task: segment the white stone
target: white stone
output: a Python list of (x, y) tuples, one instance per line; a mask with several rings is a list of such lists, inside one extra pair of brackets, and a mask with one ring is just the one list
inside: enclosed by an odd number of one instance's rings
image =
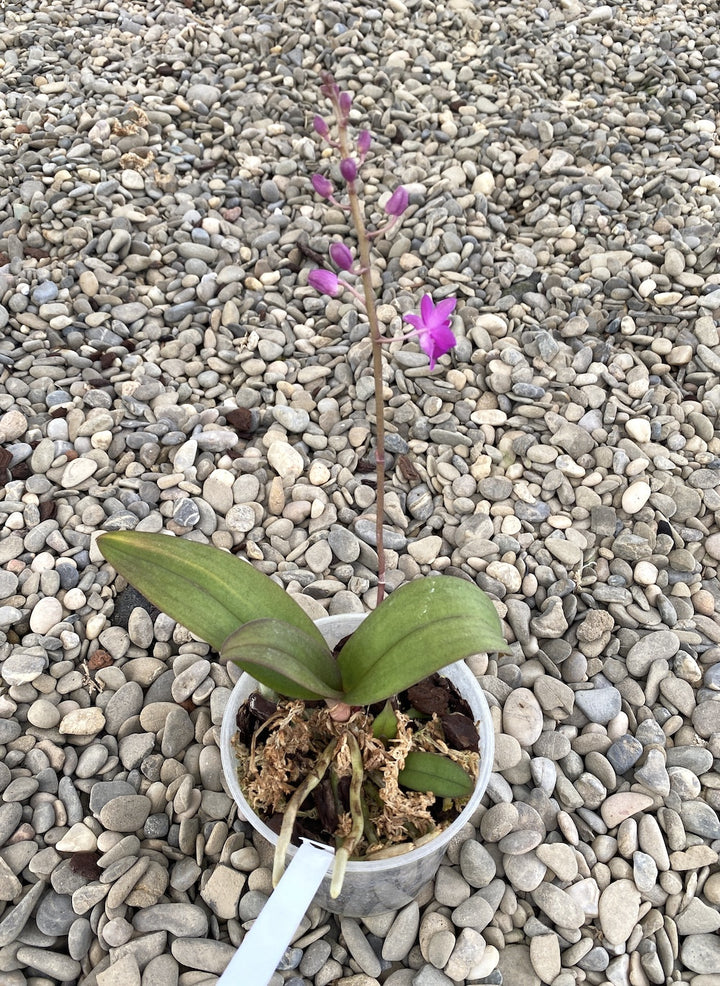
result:
[(632, 418), (625, 423), (625, 428), (629, 436), (634, 440), (641, 443), (646, 443), (650, 441), (651, 435), (651, 426), (649, 420), (641, 418)]
[(73, 489), (78, 487), (92, 476), (96, 471), (98, 467), (98, 462), (93, 459), (86, 457), (80, 457), (70, 461), (64, 468), (60, 484), (65, 489)]
[(11, 442), (25, 435), (28, 425), (27, 419), (24, 414), (17, 409), (13, 408), (0, 417), (0, 443)]
[(575, 879), (578, 873), (578, 864), (575, 852), (572, 847), (564, 843), (549, 843), (539, 845), (535, 851), (538, 858), (556, 874), (558, 878), (564, 882), (570, 882)]
[(546, 934), (533, 936), (530, 940), (530, 959), (534, 970), (544, 983), (551, 983), (561, 972), (561, 960), (559, 938), (555, 933)]
[(64, 734), (79, 736), (91, 736), (99, 732), (105, 726), (105, 717), (101, 709), (94, 707), (75, 710), (64, 716), (59, 725), (59, 731)]
[(604, 937), (610, 945), (618, 946), (624, 944), (630, 936), (639, 918), (640, 894), (632, 880), (620, 879), (608, 885), (601, 893), (599, 904), (599, 921)]
[(528, 688), (516, 688), (511, 692), (506, 701), (503, 711), (503, 731), (515, 737), (522, 746), (528, 747), (535, 743), (542, 732), (543, 720), (542, 710), (534, 694)]
[(486, 571), (487, 575), (497, 580), (504, 585), (509, 592), (519, 592), (522, 582), (522, 578), (519, 572), (515, 566), (505, 562), (495, 561), (488, 564)]
[(567, 892), (582, 909), (587, 919), (597, 917), (598, 913), (600, 892), (597, 882), (591, 878), (586, 878), (575, 883), (568, 887)]
[(74, 852), (95, 851), (97, 847), (97, 839), (94, 833), (84, 824), (80, 822), (72, 826), (56, 845), (55, 848), (61, 852)]
[(649, 484), (643, 481), (636, 481), (627, 488), (622, 495), (621, 504), (624, 511), (628, 514), (634, 514), (640, 511), (647, 502), (651, 494), (651, 490)]
[(432, 535), (413, 542), (408, 545), (408, 553), (420, 564), (430, 564), (436, 559), (442, 544), (442, 540), (440, 536)]
[(295, 481), (302, 473), (304, 468), (304, 461), (302, 455), (288, 443), (280, 441), (274, 441), (269, 447), (267, 453), (268, 462), (283, 480)]
[(658, 568), (651, 562), (643, 560), (637, 563), (634, 569), (634, 578), (637, 584), (648, 586), (656, 584), (659, 573)]
[(121, 172), (121, 183), (125, 189), (139, 191), (144, 190), (144, 180), (141, 174), (134, 170), (130, 169), (126, 169)]
[(40, 634), (47, 634), (53, 626), (62, 621), (63, 607), (59, 600), (53, 597), (43, 597), (35, 606), (31, 614), (29, 624), (32, 632)]
[(203, 497), (217, 513), (224, 516), (233, 505), (233, 495), (232, 488), (235, 477), (233, 473), (228, 470), (216, 469), (208, 476), (203, 485)]

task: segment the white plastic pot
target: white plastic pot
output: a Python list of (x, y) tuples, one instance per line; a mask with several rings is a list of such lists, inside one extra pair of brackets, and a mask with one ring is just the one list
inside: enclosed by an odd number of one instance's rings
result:
[[(351, 861), (347, 865), (342, 891), (335, 900), (329, 897), (330, 875), (325, 876), (314, 901), (327, 910), (349, 916), (360, 917), (401, 908), (413, 900), (423, 885), (435, 876), (450, 840), (468, 822), (475, 811), (487, 787), (494, 757), (494, 734), (489, 707), (479, 683), (463, 661), (442, 668), (440, 672), (450, 680), (470, 706), (480, 737), (480, 767), (475, 789), (459, 816), (433, 840), (402, 855), (386, 859)], [(221, 754), (226, 783), (242, 814), (259, 834), (275, 847), (278, 837), (251, 808), (244, 797), (238, 780), (236, 757), (232, 742), (237, 730), (236, 723), (237, 712), (258, 683), (250, 676), (244, 673), (233, 690), (224, 714), (221, 732)], [(316, 623), (330, 647), (355, 630), (366, 614), (345, 614), (319, 619)], [(288, 862), (297, 850), (292, 845), (288, 853)]]

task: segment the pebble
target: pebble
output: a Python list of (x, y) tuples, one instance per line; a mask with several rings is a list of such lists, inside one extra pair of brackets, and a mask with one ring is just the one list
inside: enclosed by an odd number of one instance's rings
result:
[(542, 710), (534, 694), (528, 688), (519, 688), (511, 692), (507, 699), (503, 708), (503, 730), (510, 735), (515, 737), (522, 746), (529, 747), (538, 739), (542, 731), (543, 721), (543, 715)]
[(46, 634), (57, 624), (61, 621), (63, 613), (62, 603), (57, 599), (49, 596), (39, 600), (37, 604), (33, 609), (30, 619), (30, 629), (34, 632), (40, 634)]
[(628, 940), (639, 918), (641, 895), (634, 883), (626, 878), (611, 883), (600, 893), (599, 908), (599, 921), (605, 938), (610, 945), (619, 946)]
[(121, 832), (134, 832), (142, 829), (150, 812), (151, 804), (148, 798), (143, 795), (137, 795), (133, 794), (112, 798), (101, 807), (99, 814), (100, 823), (112, 831)]
[(418, 904), (413, 901), (399, 911), (385, 939), (382, 950), (382, 958), (391, 962), (403, 961), (415, 942), (419, 928), (420, 914)]
[(530, 894), (533, 900), (544, 914), (548, 916), (555, 924), (563, 928), (579, 928), (584, 922), (584, 914), (580, 905), (562, 889), (550, 883), (542, 883)]
[(621, 693), (614, 687), (596, 687), (586, 690), (579, 690), (575, 692), (575, 706), (593, 723), (606, 724), (620, 712), (622, 700)]
[(601, 810), (602, 819), (610, 830), (626, 819), (650, 807), (653, 801), (652, 797), (644, 794), (632, 792), (624, 792), (611, 795), (602, 803)]
[(680, 955), (681, 960), (689, 971), (704, 975), (716, 975), (720, 958), (720, 939), (714, 934), (691, 934), (684, 938), (681, 948)]

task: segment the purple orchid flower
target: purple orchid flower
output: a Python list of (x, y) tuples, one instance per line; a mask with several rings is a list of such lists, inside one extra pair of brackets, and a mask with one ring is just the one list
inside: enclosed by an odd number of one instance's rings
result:
[(337, 275), (330, 271), (322, 269), (313, 269), (308, 275), (308, 284), (321, 293), (336, 296), (340, 290), (340, 281)]
[(385, 205), (385, 210), (388, 215), (395, 217), (399, 217), (407, 209), (409, 198), (407, 190), (402, 186), (398, 186), (392, 194)]
[(329, 128), (325, 120), (320, 115), (316, 115), (313, 120), (313, 126), (316, 132), (323, 138), (328, 138), (329, 134)]
[(372, 133), (366, 129), (361, 131), (358, 137), (356, 146), (357, 148), (357, 152), (361, 162), (363, 162), (370, 148), (372, 141)]
[(340, 171), (345, 181), (349, 183), (355, 180), (357, 176), (357, 166), (355, 161), (351, 158), (344, 158), (340, 164)]
[(323, 176), (315, 173), (310, 180), (317, 194), (324, 198), (329, 198), (333, 193), (333, 187), (332, 182)]
[(353, 257), (351, 251), (344, 243), (337, 242), (332, 244), (329, 249), (329, 253), (331, 258), (338, 268), (342, 270), (350, 271), (353, 265)]
[(352, 103), (352, 94), (348, 91), (339, 92), (338, 101), (338, 106), (341, 114), (346, 120), (348, 119)]
[(456, 305), (456, 298), (444, 299), (435, 306), (430, 295), (426, 294), (422, 297), (419, 315), (406, 315), (402, 317), (414, 327), (413, 335), (417, 336), (420, 346), (429, 358), (431, 371), (435, 366), (438, 358), (446, 353), (456, 344), (457, 340), (450, 328), (450, 316)]

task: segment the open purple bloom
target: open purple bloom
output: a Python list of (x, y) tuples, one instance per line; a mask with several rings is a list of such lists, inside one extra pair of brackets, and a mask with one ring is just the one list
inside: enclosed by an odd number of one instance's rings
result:
[(311, 179), (311, 182), (316, 192), (323, 198), (329, 198), (333, 192), (333, 187), (332, 182), (323, 176), (318, 174), (314, 174)]
[(313, 269), (308, 276), (308, 284), (316, 290), (322, 293), (332, 296), (336, 296), (340, 290), (340, 281), (337, 275), (330, 271), (322, 269)]
[(338, 268), (348, 271), (351, 270), (353, 263), (353, 257), (349, 248), (343, 242), (336, 242), (330, 245), (329, 251), (331, 258)]
[(402, 186), (398, 186), (394, 191), (388, 200), (385, 206), (385, 210), (388, 215), (399, 217), (407, 208), (409, 199), (407, 190)]
[(340, 164), (340, 171), (343, 177), (348, 183), (354, 181), (357, 176), (357, 165), (353, 158), (344, 158)]
[(430, 295), (426, 294), (422, 297), (419, 315), (406, 315), (402, 317), (414, 327), (420, 346), (430, 359), (430, 370), (434, 369), (437, 359), (446, 353), (458, 342), (450, 328), (450, 316), (456, 305), (456, 298), (444, 299), (435, 306)]

